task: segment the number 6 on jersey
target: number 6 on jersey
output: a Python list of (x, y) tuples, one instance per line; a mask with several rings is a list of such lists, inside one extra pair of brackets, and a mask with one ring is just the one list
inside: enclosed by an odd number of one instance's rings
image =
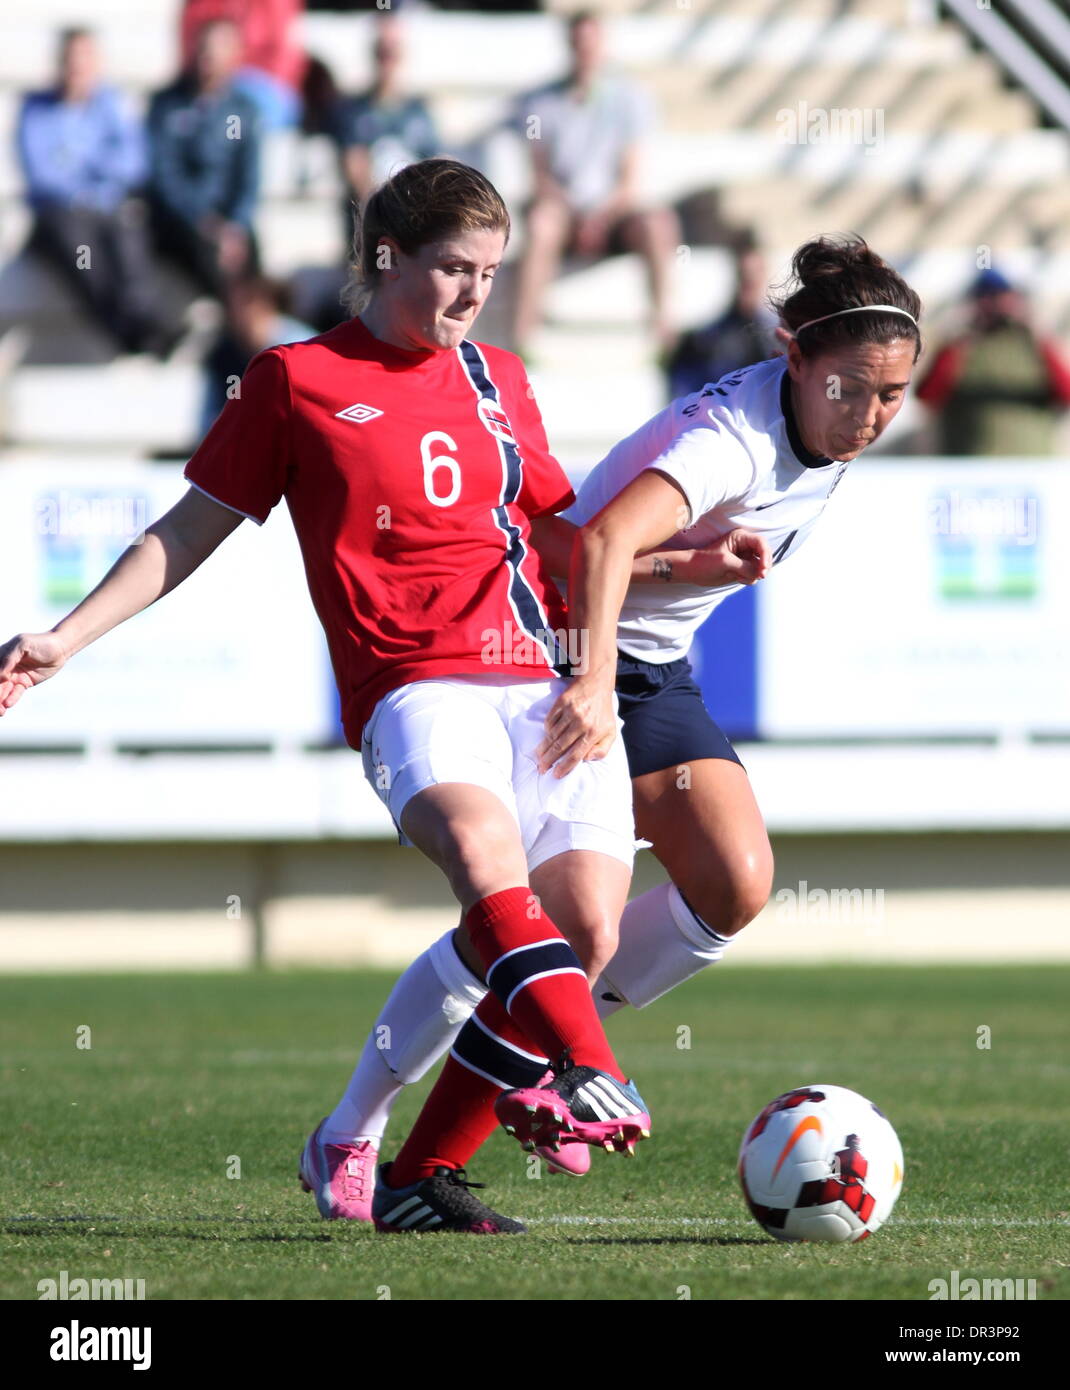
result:
[[(457, 460), (449, 454), (432, 455), (430, 450), (433, 443), (443, 443), (448, 450), (456, 451), (457, 445), (449, 435), (441, 431), (431, 431), (422, 437), (420, 447), (423, 469), (424, 491), (429, 501), (439, 507), (446, 507), (455, 503), (460, 495), (461, 487), (461, 475)], [(440, 495), (435, 491), (434, 477), (435, 471), (440, 468), (448, 469), (450, 477), (450, 491), (445, 495)]]

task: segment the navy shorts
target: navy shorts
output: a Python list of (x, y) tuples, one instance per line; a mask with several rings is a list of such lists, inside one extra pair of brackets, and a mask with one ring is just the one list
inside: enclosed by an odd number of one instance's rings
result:
[(630, 773), (632, 778), (701, 759), (724, 759), (742, 765), (729, 740), (707, 712), (687, 657), (663, 664), (647, 662), (619, 653), (616, 688)]

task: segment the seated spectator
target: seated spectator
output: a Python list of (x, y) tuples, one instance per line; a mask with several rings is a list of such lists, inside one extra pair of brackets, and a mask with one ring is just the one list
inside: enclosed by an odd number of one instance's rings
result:
[(234, 75), (234, 86), (252, 100), (258, 109), (262, 130), (293, 128), (301, 121), (301, 92), (307, 59), (297, 38), (296, 23), (304, 8), (303, 0), (185, 0), (181, 21), (181, 61), (183, 69), (189, 69), (194, 59), (198, 34), (207, 22), (223, 19), (232, 21), (239, 30), (241, 38), (240, 65)]
[(372, 88), (363, 94), (338, 102), (334, 134), (338, 145), (346, 191), (345, 223), (347, 248), (352, 240), (352, 203), (361, 209), (372, 191), (405, 165), (440, 154), (439, 139), (430, 113), (423, 99), (405, 92), (403, 81), (404, 33), (397, 20), (384, 19), (378, 28), (374, 48), (374, 78)]
[(154, 96), (148, 118), (150, 144), (153, 227), (158, 250), (193, 276), (199, 287), (221, 300), (228, 280), (256, 269), (257, 255), (252, 223), (259, 190), (260, 136), (256, 109), (250, 100), (235, 89), (232, 79), (240, 57), (240, 36), (234, 23), (214, 20), (199, 31), (192, 65), (172, 86)]
[(667, 363), (669, 395), (673, 399), (700, 390), (705, 384), (717, 381), (728, 372), (776, 356), (780, 348), (776, 336), (777, 318), (764, 301), (767, 279), (764, 259), (752, 236), (745, 234), (734, 245), (736, 283), (733, 299), (727, 312), (707, 326), (684, 334)]
[(1028, 321), (1026, 298), (995, 268), (982, 270), (971, 287), (972, 315), (966, 332), (940, 348), (917, 388), (917, 397), (935, 412), (938, 435), (937, 452), (947, 455), (1047, 455), (1057, 451), (1056, 431), (1061, 413), (1070, 405), (1070, 366), (1056, 343), (1037, 334)]
[(205, 361), (207, 384), (202, 430), (203, 435), (233, 392), (253, 357), (270, 347), (302, 340), (315, 335), (316, 329), (291, 315), (290, 294), (287, 284), (261, 275), (254, 275), (230, 282), (227, 290), (225, 328)]
[(318, 57), (309, 56), (305, 70), (301, 91), (302, 117), (300, 125), (301, 133), (307, 136), (327, 136), (333, 138), (336, 134), (339, 109), (342, 98), (330, 67)]
[(604, 28), (594, 12), (575, 14), (568, 24), (573, 66), (566, 77), (521, 99), (517, 108), (518, 125), (530, 144), (535, 186), (534, 198), (528, 214), (526, 243), (520, 263), (514, 337), (522, 353), (539, 321), (544, 292), (556, 273), (562, 253), (599, 258), (623, 250), (637, 251), (645, 261), (652, 305), (652, 329), (658, 348), (665, 350), (673, 340), (668, 307), (668, 274), (679, 231), (674, 213), (643, 205), (636, 183), (641, 142), (653, 123), (651, 105), (638, 86), (604, 68)]
[(61, 35), (57, 80), (54, 88), (25, 96), (16, 130), (18, 150), (34, 221), (29, 247), (47, 259), (63, 276), (95, 317), (125, 351), (164, 351), (168, 340), (156, 313), (151, 261), (143, 205), (134, 198), (148, 171), (141, 129), (114, 89), (99, 83), (100, 59), (96, 39), (86, 29), (72, 28)]

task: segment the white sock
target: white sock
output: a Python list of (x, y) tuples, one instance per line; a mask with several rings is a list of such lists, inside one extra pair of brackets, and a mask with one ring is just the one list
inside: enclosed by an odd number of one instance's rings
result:
[(453, 944), (453, 928), (412, 963), (396, 983), (367, 1040), (361, 1056), (344, 1095), (328, 1119), (322, 1137), (329, 1143), (355, 1143), (367, 1139), (379, 1145), (392, 1107), (404, 1085), (418, 1081), (450, 1047), (461, 1028), (486, 993), (486, 988), (461, 960)]
[(628, 903), (621, 918), (618, 950), (596, 983), (593, 992), (599, 1017), (604, 1019), (626, 1004), (641, 1009), (719, 959), (734, 938), (718, 935), (689, 907), (674, 884), (667, 881)]

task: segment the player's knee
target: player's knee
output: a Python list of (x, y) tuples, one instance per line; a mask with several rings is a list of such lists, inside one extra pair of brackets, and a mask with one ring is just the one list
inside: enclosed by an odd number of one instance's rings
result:
[(616, 953), (618, 942), (618, 923), (607, 915), (592, 909), (570, 925), (569, 940), (585, 972), (592, 978), (596, 978)]
[(517, 832), (508, 820), (490, 816), (475, 816), (450, 824), (448, 837), (447, 872), (455, 892), (462, 900), (469, 895), (471, 887), (498, 877), (502, 868), (514, 859), (518, 860), (518, 882), (523, 881), (523, 856)]
[(722, 936), (733, 936), (752, 922), (768, 901), (773, 879), (773, 855), (767, 844), (742, 851), (715, 876), (704, 876), (696, 886), (694, 893), (685, 892), (685, 896), (702, 919)]
[(725, 935), (735, 934), (753, 921), (766, 905), (771, 891), (773, 878), (773, 858), (771, 850), (767, 844), (740, 856), (730, 880), (731, 886), (729, 896), (729, 919)]

